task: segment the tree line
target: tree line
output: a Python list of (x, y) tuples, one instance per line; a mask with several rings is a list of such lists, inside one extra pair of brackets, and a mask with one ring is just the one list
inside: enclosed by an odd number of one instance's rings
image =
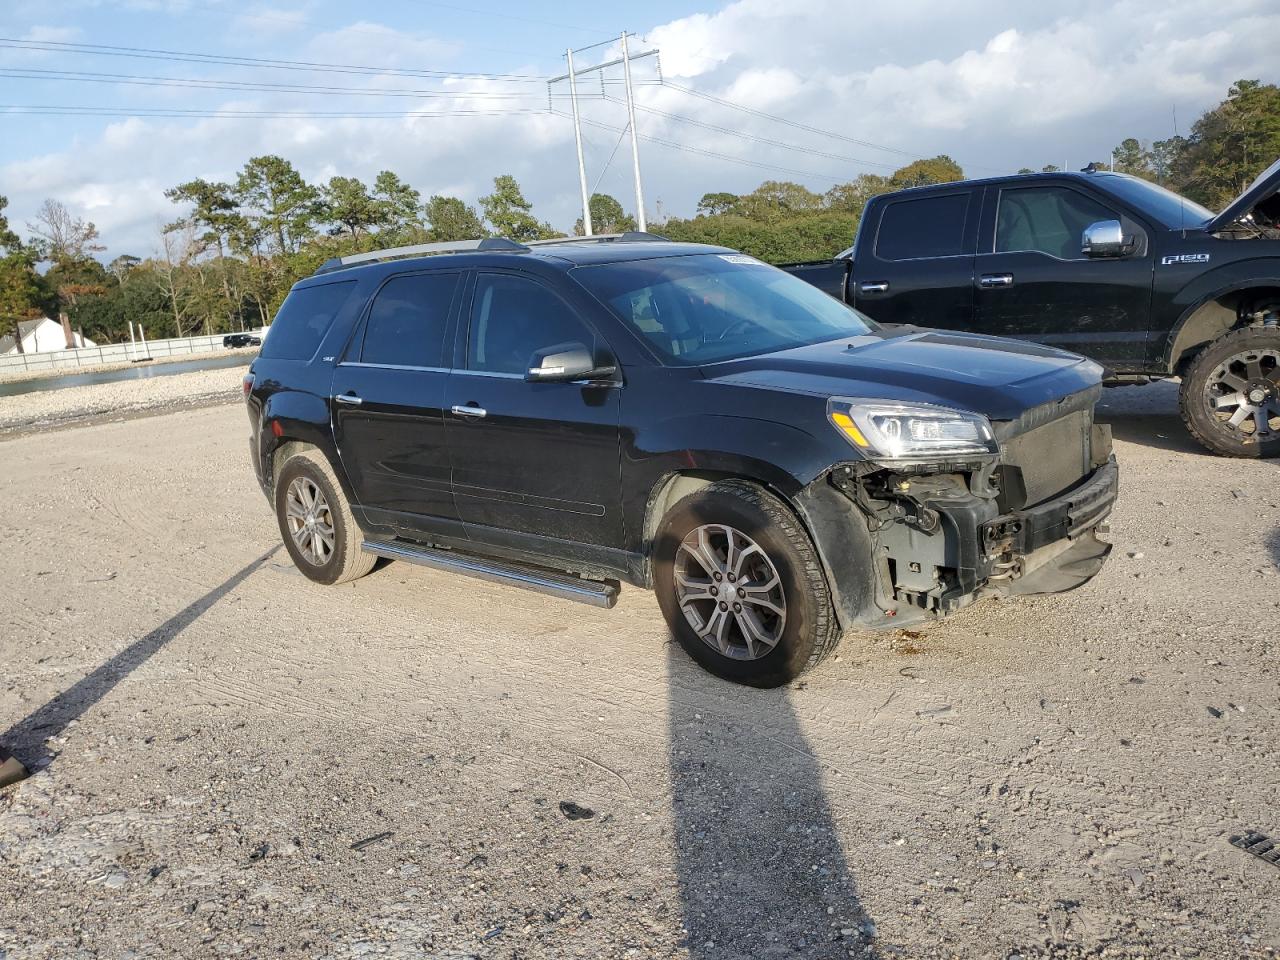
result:
[[(355, 177), (335, 176), (320, 184), (308, 183), (287, 158), (271, 155), (251, 158), (230, 183), (193, 179), (165, 191), (176, 217), (162, 230), (158, 252), (147, 258), (123, 254), (104, 264), (98, 256), (104, 249), (96, 227), (53, 199), (44, 202), (23, 241), (5, 217), (7, 200), (0, 195), (0, 331), (16, 333), (20, 320), (45, 315), (58, 317), (98, 342), (127, 340), (130, 321), (152, 338), (219, 333), (266, 325), (293, 284), (331, 257), (391, 246), (502, 235), (523, 242), (564, 235), (536, 215), (515, 178), (507, 173), (494, 178), (493, 189), (473, 206), (454, 196), (424, 196), (392, 170), (381, 171), (370, 185)], [(820, 194), (794, 182), (769, 180), (747, 194), (705, 193), (692, 217), (668, 219), (654, 227), (670, 239), (730, 246), (771, 262), (826, 259), (850, 245), (867, 201), (878, 194), (907, 187), (964, 179), (962, 166), (945, 155), (911, 162), (889, 174), (861, 174)], [(1156, 181), (1213, 209), (1220, 209), (1280, 153), (1280, 86), (1242, 79), (1231, 87), (1226, 99), (1197, 120), (1186, 135), (1147, 143), (1129, 137), (1097, 165)], [(597, 193), (588, 200), (595, 233), (635, 230), (636, 220), (615, 197)], [(584, 232), (581, 218), (572, 232)]]

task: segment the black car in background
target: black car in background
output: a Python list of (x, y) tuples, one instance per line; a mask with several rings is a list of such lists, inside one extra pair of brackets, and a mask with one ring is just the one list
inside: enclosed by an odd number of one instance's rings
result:
[(1280, 167), (1279, 160), (1218, 215), (1145, 179), (1102, 171), (1027, 175), (934, 185), (878, 196), (868, 202), (853, 246), (834, 260), (784, 267), (883, 323), (909, 323), (1020, 338), (1070, 349), (1102, 364), (1109, 384), (1139, 383), (1172, 376), (1182, 377), (1181, 412), (1190, 432), (1210, 450), (1229, 456), (1280, 457)]
[(262, 340), (261, 336), (244, 333), (234, 333), (224, 336), (223, 341), (224, 348), (241, 348), (249, 346), (261, 346)]
[(669, 627), (692, 657), (718, 675), (757, 686), (783, 684), (830, 652), (843, 630), (904, 625), (940, 617), (984, 596), (1057, 592), (1083, 584), (1099, 570), (1111, 548), (1097, 537), (1116, 495), (1118, 475), (1107, 430), (1092, 423), (1102, 369), (1090, 360), (1043, 346), (950, 332), (885, 329), (804, 282), (733, 250), (627, 235), (523, 244), (501, 239), (401, 248), (333, 260), (292, 289), (244, 381), (253, 465), (297, 568), (321, 584), (347, 581), (369, 572), (378, 556), (401, 559), (611, 607), (621, 582), (654, 589)]

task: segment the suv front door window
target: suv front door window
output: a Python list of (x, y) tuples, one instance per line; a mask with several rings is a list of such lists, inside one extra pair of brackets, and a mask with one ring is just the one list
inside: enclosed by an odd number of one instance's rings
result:
[(536, 351), (575, 342), (595, 351), (600, 342), (596, 334), (561, 297), (536, 279), (512, 272), (478, 272), (471, 295), (464, 367), (451, 374), (448, 391), (448, 432), (453, 471), (453, 491), (458, 510), (471, 538), (533, 549), (539, 536), (617, 547), (622, 541), (619, 465), (618, 388), (580, 383), (530, 382), (524, 379)]

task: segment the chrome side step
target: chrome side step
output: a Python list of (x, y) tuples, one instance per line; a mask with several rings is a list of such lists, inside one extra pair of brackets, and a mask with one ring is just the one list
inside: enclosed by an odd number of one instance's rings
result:
[(463, 555), (400, 541), (366, 540), (362, 546), (363, 551), (394, 560), (400, 560), (493, 582), (501, 583), (603, 608), (612, 608), (617, 600), (620, 585), (615, 581), (594, 581), (505, 561)]

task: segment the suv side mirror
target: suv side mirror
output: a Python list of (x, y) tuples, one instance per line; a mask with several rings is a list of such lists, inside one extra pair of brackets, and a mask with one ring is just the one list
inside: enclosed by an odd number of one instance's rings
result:
[(1084, 256), (1091, 258), (1113, 258), (1125, 256), (1134, 249), (1134, 237), (1125, 237), (1120, 220), (1107, 220), (1093, 223), (1086, 227), (1082, 234), (1081, 250)]
[(616, 365), (609, 359), (603, 362), (593, 356), (591, 350), (583, 343), (574, 341), (555, 345), (538, 350), (532, 355), (525, 378), (529, 382), (572, 382), (606, 380), (613, 377), (617, 371)]

